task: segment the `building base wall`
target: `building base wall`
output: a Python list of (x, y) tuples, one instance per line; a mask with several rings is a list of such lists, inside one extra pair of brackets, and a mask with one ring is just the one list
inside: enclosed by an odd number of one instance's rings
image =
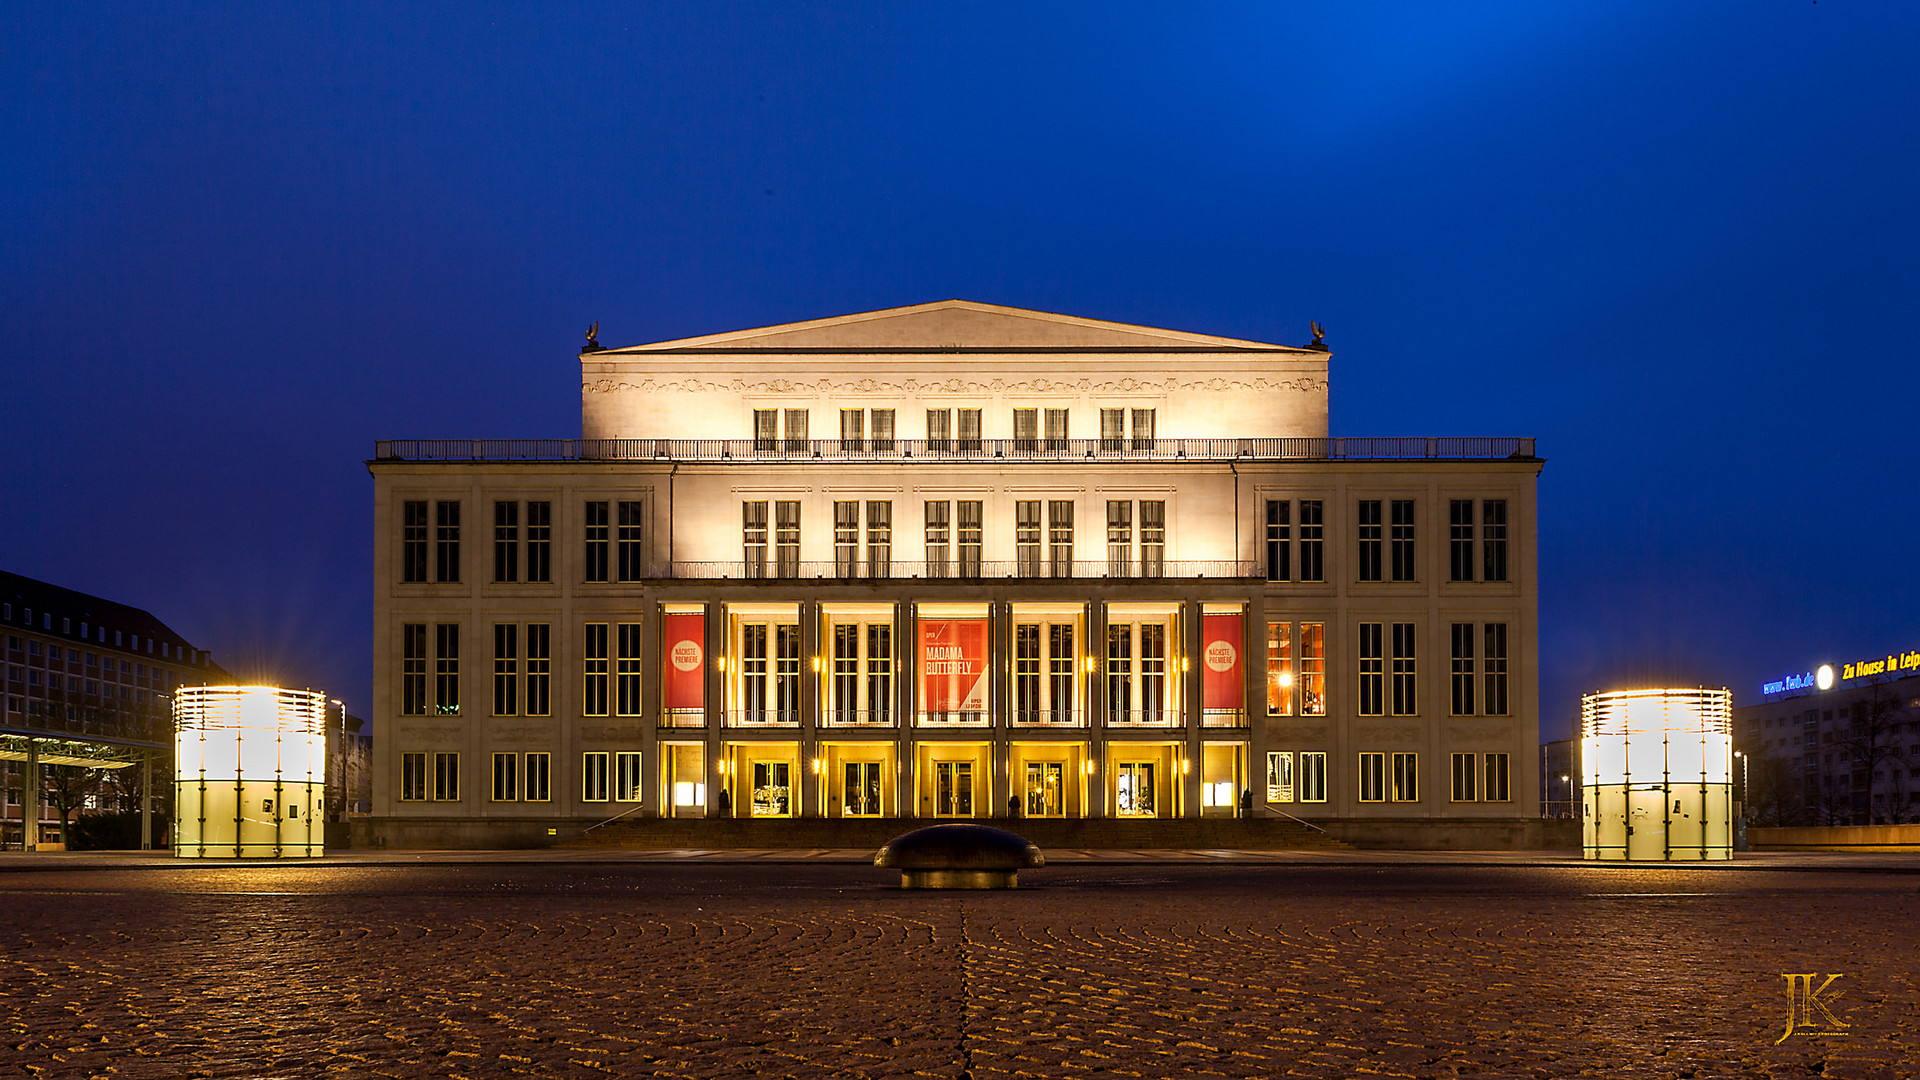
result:
[(1747, 832), (1749, 845), (1756, 850), (1866, 850), (1879, 848), (1900, 849), (1920, 848), (1920, 824), (1903, 825), (1749, 828)]
[[(1438, 821), (1431, 819), (1329, 820), (1314, 822), (1323, 832), (1291, 820), (1212, 818), (1165, 820), (996, 818), (981, 821), (1016, 832), (1044, 849), (1190, 849), (1279, 850), (1346, 847), (1409, 850), (1579, 850), (1578, 822), (1537, 819), (1492, 819), (1472, 821)], [(901, 834), (939, 822), (928, 819), (636, 819), (586, 831), (593, 821), (407, 818), (358, 818), (352, 824), (354, 850), (494, 849), (555, 847), (647, 850), (738, 849), (878, 848)]]
[(1455, 851), (1547, 851), (1578, 852), (1581, 848), (1580, 821), (1568, 819), (1520, 818), (1494, 819), (1340, 819), (1315, 821), (1332, 837), (1359, 849)]

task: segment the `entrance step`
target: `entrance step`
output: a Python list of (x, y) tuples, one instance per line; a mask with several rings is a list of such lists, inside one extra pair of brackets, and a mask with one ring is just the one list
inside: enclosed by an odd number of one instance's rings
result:
[[(818, 849), (877, 848), (908, 831), (950, 819), (783, 819), (779, 820), (631, 819), (607, 825), (558, 845), (570, 849)], [(1260, 850), (1347, 849), (1351, 846), (1298, 822), (1273, 820), (1205, 819), (1150, 820), (1025, 818), (1021, 819), (975, 819), (1019, 834), (1043, 849), (1205, 849)]]

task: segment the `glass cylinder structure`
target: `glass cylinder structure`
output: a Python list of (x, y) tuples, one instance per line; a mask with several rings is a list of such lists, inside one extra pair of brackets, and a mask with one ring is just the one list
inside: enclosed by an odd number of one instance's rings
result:
[(324, 693), (257, 686), (179, 687), (174, 700), (176, 752), (175, 849), (177, 857), (314, 858), (323, 854), (326, 751)]
[(1727, 689), (1633, 689), (1583, 695), (1582, 723), (1583, 846), (1586, 858), (1661, 861), (1727, 860), (1732, 853), (1731, 694)]

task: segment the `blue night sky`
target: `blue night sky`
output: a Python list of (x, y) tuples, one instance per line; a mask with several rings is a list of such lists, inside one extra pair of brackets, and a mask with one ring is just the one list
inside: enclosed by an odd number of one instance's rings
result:
[(1562, 734), (1583, 690), (1663, 679), (1731, 686), (1744, 703), (1764, 679), (1831, 660), (1917, 647), (1913, 469), (1920, 136), (1920, 5), (1891, 0), (1521, 3), (603, 5), (233, 5), (15, 5), (0, 34), (0, 407), (6, 426), (0, 566), (148, 608), (238, 673), (324, 687), (363, 712), (369, 702), (372, 483), (362, 465), (376, 437), (577, 436), (580, 331), (596, 318), (609, 346), (955, 297), (1298, 345), (1318, 318), (1332, 349), (1335, 435), (1536, 435), (1548, 462), (1540, 484), (1542, 735)]

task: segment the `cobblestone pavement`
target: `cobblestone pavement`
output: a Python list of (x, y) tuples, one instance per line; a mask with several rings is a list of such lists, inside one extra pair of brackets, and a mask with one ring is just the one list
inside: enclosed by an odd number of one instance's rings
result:
[[(1675, 868), (1196, 866), (1066, 867), (1027, 872), (1014, 893), (903, 893), (883, 870), (845, 865), (473, 865), (154, 867), (0, 873), (0, 1075), (79, 1077), (905, 1076), (1920, 1077), (1920, 875)], [(1820, 1000), (1845, 1027), (1783, 1036), (1788, 1014), (1787, 973), (1841, 974)]]

